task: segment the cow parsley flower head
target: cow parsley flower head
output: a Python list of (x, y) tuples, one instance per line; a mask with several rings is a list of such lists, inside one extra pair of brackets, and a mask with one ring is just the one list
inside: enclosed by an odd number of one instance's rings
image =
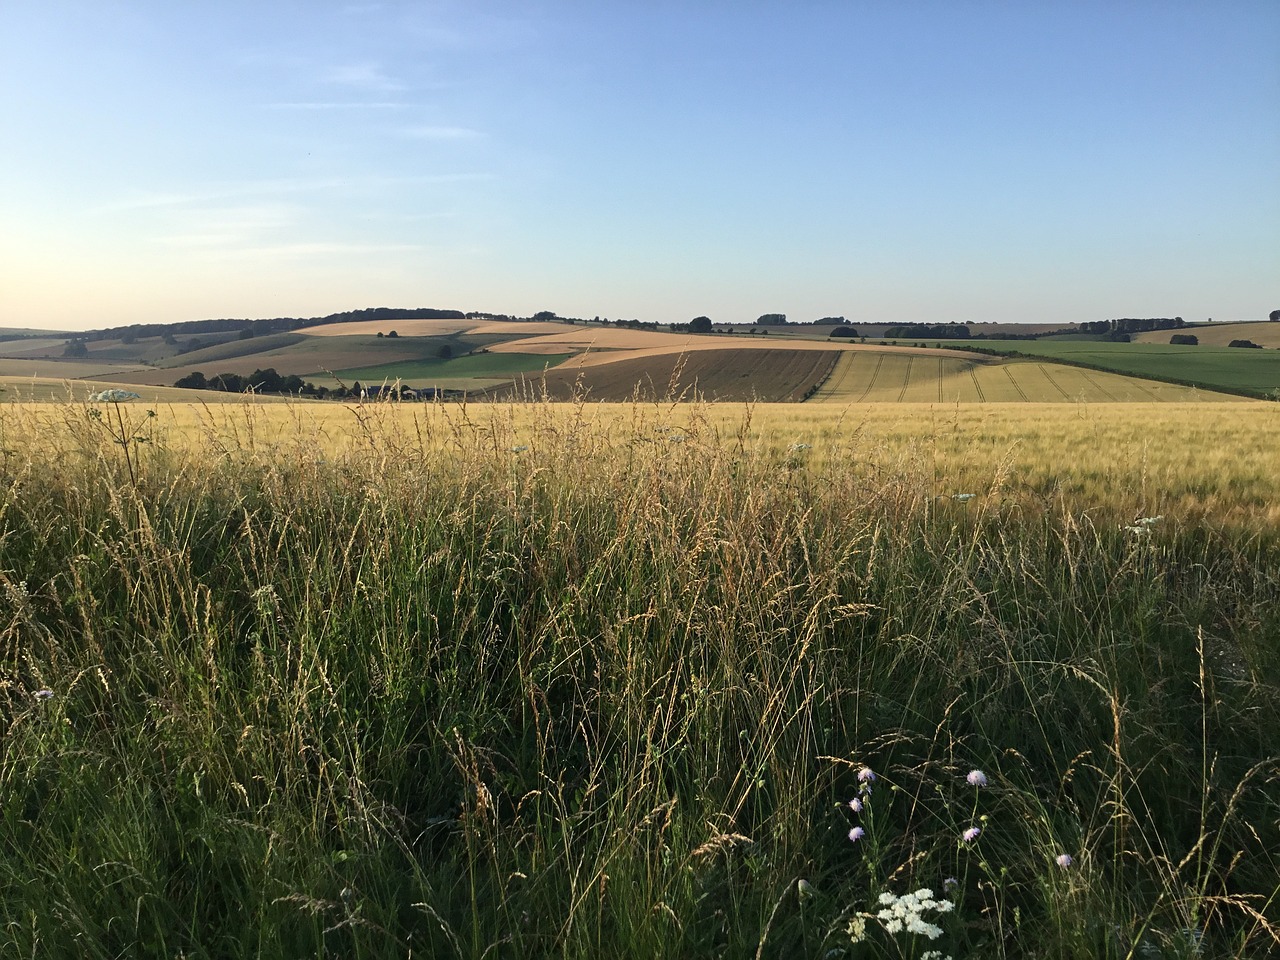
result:
[(893, 934), (904, 931), (924, 936), (934, 941), (944, 933), (941, 927), (925, 918), (930, 911), (942, 914), (952, 911), (955, 904), (947, 900), (935, 900), (931, 888), (922, 888), (916, 891), (899, 896), (886, 892), (879, 896), (880, 910), (874, 914), (888, 934)]
[(981, 828), (976, 826), (972, 826), (963, 831), (962, 836), (963, 840), (967, 842), (972, 842), (977, 839), (981, 832)]
[(984, 787), (988, 785), (988, 778), (982, 770), (978, 769), (974, 769), (969, 772), (966, 779), (969, 784), (975, 787)]
[(856, 914), (850, 919), (847, 931), (852, 943), (860, 943), (865, 939), (866, 933), (866, 918), (860, 914)]

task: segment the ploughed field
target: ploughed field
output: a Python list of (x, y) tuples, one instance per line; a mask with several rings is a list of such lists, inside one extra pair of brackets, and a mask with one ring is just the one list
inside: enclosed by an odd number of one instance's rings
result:
[(73, 957), (918, 957), (1266, 957), (1280, 950), (1280, 703), (1280, 420), (1272, 403), (914, 403), (813, 404), (599, 403), (0, 404), (0, 819), (0, 955)]

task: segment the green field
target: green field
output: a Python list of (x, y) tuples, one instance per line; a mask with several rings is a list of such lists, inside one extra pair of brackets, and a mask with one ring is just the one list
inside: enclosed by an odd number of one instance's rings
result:
[(974, 340), (970, 341), (928, 341), (952, 349), (987, 350), (1002, 354), (1017, 353), (1054, 360), (1076, 362), (1124, 374), (1194, 384), (1202, 388), (1245, 391), (1257, 396), (1266, 396), (1280, 389), (1280, 351), (1256, 350), (1211, 346), (1176, 346), (1165, 343), (1121, 343), (1069, 340)]
[(809, 402), (904, 402), (969, 403), (1014, 402), (1046, 403), (1179, 402), (1232, 400), (1232, 396), (1123, 375), (1051, 363), (1028, 361), (1010, 362), (972, 361), (950, 357), (865, 351), (843, 353), (833, 373)]

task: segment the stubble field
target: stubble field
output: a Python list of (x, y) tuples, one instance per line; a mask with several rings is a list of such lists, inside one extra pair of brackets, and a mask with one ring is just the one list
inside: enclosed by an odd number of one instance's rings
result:
[(1280, 484), (1274, 466), (1280, 423), (1272, 404), (363, 404), (94, 405), (70, 403), (0, 406), (0, 708), (6, 733), (0, 761), (0, 954), (63, 957), (917, 957), (1254, 957), (1280, 950), (1280, 765)]

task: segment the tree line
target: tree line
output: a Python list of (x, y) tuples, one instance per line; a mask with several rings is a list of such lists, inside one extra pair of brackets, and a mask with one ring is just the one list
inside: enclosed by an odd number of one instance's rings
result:
[(1168, 318), (1122, 318), (1097, 321), (1086, 321), (1079, 325), (1080, 332), (1094, 334), (1108, 334), (1113, 333), (1128, 334), (1160, 330), (1179, 329), (1186, 325), (1182, 317)]
[(251, 392), (255, 393), (322, 397), (336, 392), (324, 387), (318, 387), (296, 375), (281, 375), (274, 368), (256, 369), (247, 376), (225, 372), (208, 379), (200, 370), (178, 379), (173, 385), (179, 388), (240, 393)]

